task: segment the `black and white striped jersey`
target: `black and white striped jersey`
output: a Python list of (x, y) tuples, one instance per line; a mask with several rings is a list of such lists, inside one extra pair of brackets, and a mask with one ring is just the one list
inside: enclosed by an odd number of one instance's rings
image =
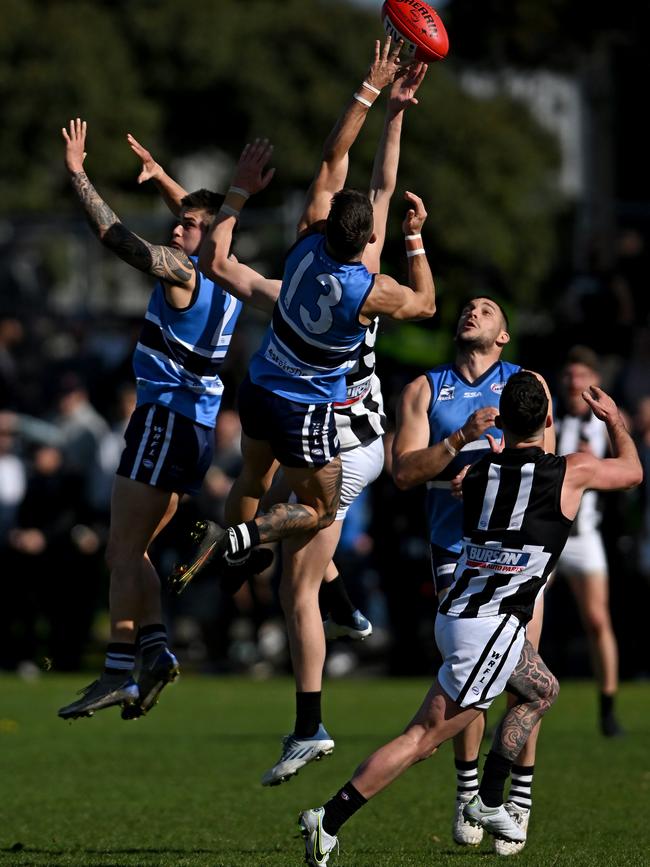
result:
[(535, 602), (566, 543), (573, 522), (561, 513), (561, 492), (566, 470), (566, 458), (545, 453), (539, 448), (505, 449), (499, 454), (487, 454), (469, 470), (463, 482), (464, 528), (463, 548), (455, 572), (454, 582), (440, 607), (441, 612), (450, 616), (473, 617), (514, 614), (526, 623), (532, 616)]
[(342, 451), (348, 451), (359, 446), (367, 444), (385, 433), (386, 418), (384, 412), (380, 381), (375, 372), (375, 345), (378, 329), (378, 318), (375, 318), (368, 328), (355, 365), (346, 376), (347, 397), (345, 403), (334, 403), (334, 413), (336, 425)]

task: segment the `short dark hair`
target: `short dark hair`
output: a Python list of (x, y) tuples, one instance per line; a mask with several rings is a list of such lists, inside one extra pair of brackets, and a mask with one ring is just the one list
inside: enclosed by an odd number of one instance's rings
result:
[(572, 364), (580, 364), (589, 368), (594, 372), (599, 373), (599, 362), (596, 353), (589, 347), (582, 345), (575, 345), (569, 350), (565, 362), (565, 366)]
[(328, 244), (332, 251), (344, 261), (352, 260), (361, 253), (372, 235), (374, 223), (372, 205), (367, 194), (348, 188), (339, 191), (332, 197), (330, 210), (326, 224), (326, 236)]
[(503, 390), (499, 405), (499, 413), (503, 427), (517, 435), (527, 437), (539, 431), (543, 426), (547, 417), (549, 404), (547, 395), (541, 382), (536, 375), (528, 371), (519, 371), (509, 378)]
[(225, 197), (221, 194), (203, 188), (183, 196), (180, 204), (185, 208), (192, 210), (198, 210), (205, 211), (213, 217), (215, 217), (224, 202)]

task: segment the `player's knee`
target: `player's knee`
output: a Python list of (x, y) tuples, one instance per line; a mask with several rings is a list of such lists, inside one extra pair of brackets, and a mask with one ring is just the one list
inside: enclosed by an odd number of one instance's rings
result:
[(609, 617), (605, 611), (590, 611), (585, 617), (585, 627), (588, 633), (594, 636), (600, 635), (603, 631), (609, 627)]
[(324, 529), (332, 524), (336, 517), (336, 507), (330, 505), (325, 507), (323, 511), (319, 511), (317, 521), (318, 530)]
[(557, 699), (559, 694), (560, 688), (559, 682), (556, 677), (552, 675), (546, 687), (542, 696), (547, 708), (553, 705)]

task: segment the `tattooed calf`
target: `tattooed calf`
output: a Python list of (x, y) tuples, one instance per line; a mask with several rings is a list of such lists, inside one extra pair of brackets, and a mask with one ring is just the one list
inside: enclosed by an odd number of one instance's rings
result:
[(494, 745), (496, 752), (513, 761), (518, 756), (533, 728), (555, 701), (559, 692), (559, 682), (546, 666), (538, 653), (526, 639), (519, 661), (508, 682), (507, 689), (518, 697), (518, 702), (507, 711), (495, 734)]

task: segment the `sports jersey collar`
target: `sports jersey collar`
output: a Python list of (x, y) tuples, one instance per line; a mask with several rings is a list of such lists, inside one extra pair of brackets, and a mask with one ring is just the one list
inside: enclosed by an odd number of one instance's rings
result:
[(467, 386), (474, 387), (480, 386), (486, 379), (490, 377), (497, 367), (502, 363), (500, 359), (491, 366), (479, 377), (475, 380), (471, 381), (465, 378), (458, 368), (455, 363), (452, 363), (451, 368), (455, 375)]
[(533, 458), (545, 454), (544, 449), (534, 446), (523, 448), (517, 448), (505, 447), (500, 453), (491, 455), (493, 460), (500, 456), (507, 458), (511, 458), (515, 456), (523, 458)]

